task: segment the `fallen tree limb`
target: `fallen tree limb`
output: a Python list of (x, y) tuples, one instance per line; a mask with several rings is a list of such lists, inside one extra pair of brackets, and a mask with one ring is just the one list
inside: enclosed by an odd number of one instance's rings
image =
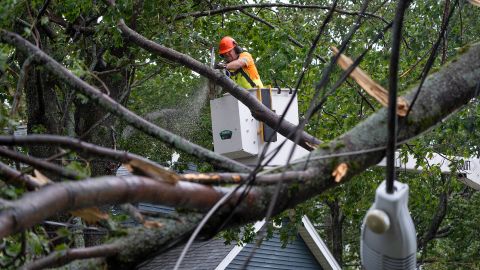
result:
[[(23, 230), (41, 222), (45, 219), (58, 213), (100, 205), (111, 204), (119, 204), (127, 202), (148, 202), (191, 209), (197, 209), (201, 211), (205, 211), (214, 205), (229, 189), (221, 188), (215, 188), (203, 185), (181, 181), (175, 184), (170, 184), (165, 182), (138, 176), (117, 177), (109, 176), (73, 182), (65, 182), (48, 185), (35, 192), (27, 193), (21, 198), (15, 201), (6, 209), (0, 212), (0, 238)], [(254, 206), (256, 192), (252, 192), (249, 196), (253, 208)], [(233, 196), (231, 201), (233, 206), (239, 196)]]
[[(73, 183), (60, 183), (51, 185), (26, 195), (20, 199), (9, 204), (7, 209), (0, 213), (0, 238), (24, 229), (58, 212), (101, 204), (143, 201), (195, 209), (205, 211), (231, 189), (225, 188), (216, 188), (180, 181), (175, 185), (140, 177), (133, 176), (124, 178), (110, 177)], [(322, 145), (312, 153), (307, 166), (315, 170), (312, 179), (306, 179), (300, 183), (285, 183), (280, 185), (277, 202), (272, 213), (277, 214), (317, 195), (337, 185), (332, 173), (340, 164), (345, 163), (349, 168), (340, 183), (345, 182), (369, 167), (378, 163), (384, 156), (384, 150), (369, 151), (385, 145), (387, 139), (386, 118), (386, 110), (382, 109), (345, 134), (328, 144)], [(407, 118), (400, 118), (398, 140), (405, 141), (421, 134), (461, 107), (477, 94), (476, 90), (480, 76), (480, 44), (472, 46), (469, 50), (438, 72), (428, 77), (419, 95), (415, 106)], [(227, 226), (235, 226), (263, 218), (268, 208), (270, 201), (277, 191), (277, 186), (252, 187), (245, 200), (236, 205), (241, 188), (210, 221), (205, 228), (204, 233), (214, 233), (233, 210), (233, 215)], [(123, 255), (118, 254), (108, 257), (109, 265), (127, 265), (143, 259), (148, 250), (143, 248), (141, 255), (137, 251), (137, 245), (121, 251)], [(405, 97), (407, 101), (411, 100), (418, 90), (415, 86)], [(160, 244), (147, 247), (152, 253), (164, 244)], [(305, 162), (292, 165), (293, 169), (304, 168)], [(146, 241), (148, 237), (140, 233), (135, 236)], [(178, 229), (177, 233), (186, 233), (188, 229)], [(195, 223), (188, 223), (193, 227)]]
[[(39, 223), (57, 213), (107, 204), (120, 204), (128, 202), (147, 202), (190, 209), (196, 209), (202, 211), (208, 210), (232, 188), (216, 188), (204, 185), (182, 181), (172, 184), (165, 181), (157, 180), (139, 176), (127, 176), (123, 177), (107, 176), (74, 182), (64, 182), (46, 186), (35, 192), (25, 194), (22, 198), (13, 202), (7, 209), (0, 213), (0, 238), (21, 231)], [(314, 170), (296, 172), (292, 171), (270, 175), (258, 176), (256, 181), (266, 184), (277, 183), (282, 180), (288, 183), (308, 180), (315, 176)], [(244, 180), (248, 178), (248, 174), (211, 174), (208, 178), (216, 179), (222, 175), (223, 178)], [(233, 209), (243, 190), (239, 189), (229, 201), (229, 208)], [(257, 199), (257, 192), (251, 192), (248, 196), (251, 203), (249, 207), (253, 207)], [(194, 177), (189, 174), (182, 178), (189, 179), (195, 178), (201, 179), (208, 175), (199, 174)], [(261, 217), (261, 212), (251, 212), (259, 218)]]
[(50, 72), (58, 78), (76, 90), (88, 96), (91, 101), (96, 103), (104, 108), (109, 112), (119, 117), (126, 122), (147, 134), (175, 148), (205, 160), (208, 160), (217, 166), (231, 171), (246, 172), (252, 171), (248, 167), (240, 163), (210, 151), (179, 136), (157, 126), (130, 111), (117, 102), (94, 87), (85, 82), (76, 76), (44, 52), (17, 34), (0, 29), (0, 42), (9, 44), (28, 55), (34, 55), (37, 62), (41, 64)]

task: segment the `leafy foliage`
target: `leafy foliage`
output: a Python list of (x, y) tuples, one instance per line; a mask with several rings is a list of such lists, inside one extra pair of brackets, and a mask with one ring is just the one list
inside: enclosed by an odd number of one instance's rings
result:
[[(186, 54), (206, 64), (210, 62), (210, 51), (224, 35), (233, 36), (241, 46), (253, 54), (264, 84), (294, 88), (301, 73), (306, 72), (298, 92), (300, 115), (304, 117), (331, 55), (329, 46), (340, 44), (356, 17), (337, 13), (321, 37), (313, 59), (304, 71), (303, 66), (310, 47), (328, 10), (281, 8), (245, 9), (251, 16), (239, 11), (216, 15), (175, 20), (176, 15), (251, 2), (247, 1), (117, 1), (116, 8), (110, 8), (102, 1), (51, 1), (47, 12), (37, 20), (36, 15), (45, 1), (3, 0), (0, 6), (0, 27), (16, 31), (35, 43), (35, 25), (40, 28), (42, 48), (78, 76), (99, 87), (101, 79), (111, 87), (110, 91), (123, 90), (115, 97), (129, 109), (163, 127), (209, 149), (213, 149), (211, 137), (207, 82), (191, 71), (148, 53), (125, 42), (115, 25), (120, 17), (142, 34), (156, 42)], [(410, 185), (410, 206), (419, 238), (428, 230), (443, 191), (448, 193), (448, 212), (441, 225), (448, 233), (432, 240), (419, 254), (424, 269), (478, 268), (478, 224), (480, 217), (477, 207), (479, 194), (455, 180), (443, 180), (438, 167), (430, 167), (420, 173), (399, 171), (398, 179)], [(304, 213), (312, 219), (325, 239), (333, 239), (327, 220), (332, 216), (328, 204), (337, 201), (343, 217), (342, 226), (343, 265), (353, 268), (359, 267), (359, 229), (364, 215), (373, 200), (376, 187), (384, 178), (382, 170), (374, 168), (358, 176), (354, 180), (301, 205), (293, 212), (273, 218), (276, 223), (287, 217), (292, 221), (281, 227), (280, 232), (286, 243), (293, 234)], [(439, 35), (446, 1), (413, 1), (406, 15), (401, 55), (399, 89), (405, 89), (418, 81), (433, 44)], [(480, 125), (478, 101), (476, 100), (428, 134), (409, 143), (400, 151), (416, 153), (419, 166), (426, 167), (424, 157), (434, 153), (467, 157), (480, 155), (480, 135), (475, 131)], [(328, 98), (319, 113), (315, 114), (306, 127), (306, 131), (324, 141), (329, 141), (353, 127), (381, 107), (352, 81), (348, 80)], [(89, 140), (103, 142), (112, 136), (116, 139), (109, 146), (124, 149), (180, 170), (186, 169), (186, 163), (195, 163), (201, 171), (214, 171), (212, 166), (185, 154), (180, 153), (118, 121), (113, 120), (103, 130)], [(7, 46), (0, 45), (0, 129), (28, 121), (30, 133), (52, 133), (51, 126), (32, 122), (29, 100), (22, 99), (18, 116), (9, 116), (24, 59)], [(54, 84), (55, 100), (49, 100), (60, 113), (46, 110), (63, 121), (56, 130), (61, 134), (81, 138), (85, 119), (102, 119), (88, 110), (76, 110), (89, 104), (88, 99), (57, 80)], [(445, 60), (453, 60), (465, 45), (478, 41), (480, 30), (477, 26), (480, 10), (460, 1), (446, 36), (446, 41), (437, 56), (434, 68), (440, 67)], [(360, 66), (377, 82), (386, 87), (388, 83), (388, 70), (391, 35), (387, 31), (365, 57)], [(355, 60), (385, 26), (383, 19), (367, 16), (347, 47), (346, 54)], [(67, 244), (52, 244), (42, 232), (27, 232), (28, 255), (33, 257), (66, 248)], [(389, 22), (394, 18), (395, 3), (371, 0), (368, 10)], [(94, 159), (71, 155), (64, 162), (71, 168), (89, 175), (93, 174)], [(3, 264), (22, 249), (20, 234), (7, 239), (0, 258)], [(255, 238), (250, 225), (242, 229), (227, 231), (223, 235), (228, 241), (249, 242)], [(23, 193), (23, 189), (2, 184), (0, 192), (2, 198), (15, 199)], [(363, 1), (345, 0), (338, 3), (341, 9), (358, 11)], [(319, 93), (324, 96), (341, 74), (339, 67), (333, 69), (328, 85)], [(312, 4), (330, 6), (332, 1), (321, 0), (310, 1), (289, 1), (301, 5)], [(43, 27), (49, 27), (57, 37), (47, 38)], [(259, 17), (273, 25), (273, 29), (254, 17)], [(84, 32), (78, 27), (92, 28), (92, 32)], [(172, 157), (181, 154), (175, 165)], [(22, 19), (30, 25), (21, 24), (18, 19)], [(293, 43), (292, 39), (299, 41), (301, 45)], [(63, 237), (67, 232), (58, 232)]]

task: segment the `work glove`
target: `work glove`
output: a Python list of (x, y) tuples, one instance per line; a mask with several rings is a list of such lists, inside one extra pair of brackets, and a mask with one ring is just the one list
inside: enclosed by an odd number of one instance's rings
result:
[(215, 63), (214, 68), (215, 69), (224, 69), (226, 68), (226, 64), (223, 62), (217, 62), (219, 63)]

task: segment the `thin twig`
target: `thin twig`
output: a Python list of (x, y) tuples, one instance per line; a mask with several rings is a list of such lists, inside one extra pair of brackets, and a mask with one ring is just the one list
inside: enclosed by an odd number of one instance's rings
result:
[[(231, 6), (204, 11), (176, 15), (173, 20), (179, 20), (191, 17), (197, 18), (205, 16), (209, 16), (226, 13), (234, 11), (239, 11), (250, 8), (262, 8), (275, 7), (286, 8), (309, 9), (314, 9), (331, 10), (332, 6), (313, 5), (289, 4), (285, 3), (261, 3), (257, 4), (250, 4)], [(373, 18), (378, 19), (387, 24), (388, 24), (388, 21), (381, 17), (373, 13), (354, 11), (345, 10), (340, 8), (335, 8), (334, 11), (339, 14), (357, 16), (368, 16)]]
[(55, 251), (51, 253), (47, 256), (32, 262), (26, 265), (22, 266), (21, 270), (32, 270), (48, 268), (66, 264), (67, 263), (75, 260), (82, 259), (102, 257), (107, 257), (116, 254), (121, 251), (120, 249), (120, 245), (116, 244), (104, 244), (104, 245), (89, 247), (86, 248), (70, 249), (62, 251)]

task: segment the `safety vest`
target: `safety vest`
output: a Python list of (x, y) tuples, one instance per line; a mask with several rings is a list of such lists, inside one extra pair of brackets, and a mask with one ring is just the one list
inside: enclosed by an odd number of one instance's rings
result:
[(247, 52), (243, 52), (239, 54), (239, 59), (243, 59), (247, 62), (245, 66), (236, 70), (229, 70), (228, 76), (234, 81), (240, 86), (246, 89), (261, 87), (263, 88), (263, 84), (261, 80), (251, 54)]

